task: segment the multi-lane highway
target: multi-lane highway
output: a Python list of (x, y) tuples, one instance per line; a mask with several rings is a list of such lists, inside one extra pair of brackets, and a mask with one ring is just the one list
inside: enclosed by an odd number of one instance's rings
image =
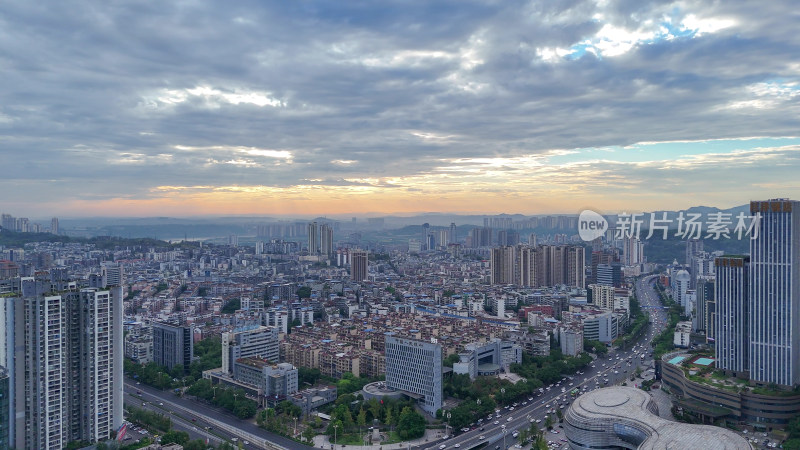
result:
[(152, 387), (143, 385), (137, 385), (135, 380), (125, 379), (125, 386), (126, 402), (130, 400), (133, 406), (142, 407), (142, 402), (146, 403), (145, 407), (154, 410), (167, 414), (171, 414), (176, 428), (189, 432), (191, 436), (204, 439), (209, 436), (211, 443), (220, 436), (229, 442), (240, 444), (247, 449), (274, 449), (307, 450), (308, 447), (286, 438), (267, 431), (248, 421), (241, 420), (227, 412), (204, 403), (176, 396), (170, 391), (162, 391)]
[[(502, 449), (504, 445), (509, 448), (518, 442), (513, 436), (513, 432), (529, 427), (531, 423), (536, 423), (539, 428), (543, 430), (546, 416), (551, 414), (556, 421), (555, 411), (561, 406), (563, 412), (573, 399), (570, 392), (575, 389), (580, 393), (623, 382), (639, 367), (649, 367), (652, 363), (650, 343), (655, 336), (662, 331), (666, 321), (666, 312), (660, 308), (660, 300), (652, 285), (656, 276), (649, 276), (638, 280), (635, 286), (637, 297), (645, 313), (650, 315), (650, 325), (643, 335), (630, 349), (617, 351), (612, 349), (606, 357), (596, 359), (583, 372), (564, 378), (559, 383), (544, 387), (542, 392), (535, 396), (520, 400), (518, 404), (502, 408), (490, 418), (486, 417), (469, 430), (445, 440), (440, 440), (431, 444), (427, 449), (467, 449), (484, 444), (490, 449)], [(554, 441), (564, 437), (556, 424), (557, 435), (547, 434), (548, 439)]]
[[(208, 440), (209, 444), (217, 445), (224, 441), (234, 442), (230, 440), (235, 436), (222, 432), (214, 431), (212, 432), (205, 428), (207, 424), (193, 422), (189, 419), (180, 414), (175, 414), (164, 406), (154, 401), (148, 403), (142, 395), (137, 395), (126, 390), (124, 393), (124, 400), (125, 404), (138, 408), (170, 416), (172, 423), (173, 429), (187, 432), (191, 439), (195, 439)], [(126, 434), (126, 441), (138, 438), (149, 434), (145, 431), (135, 431), (131, 427)]]
[[(443, 446), (449, 450), (459, 448), (464, 450), (486, 444), (488, 449), (499, 449), (513, 446), (518, 441), (513, 436), (513, 432), (528, 427), (534, 422), (542, 430), (547, 416), (552, 415), (556, 419), (556, 409), (564, 411), (573, 399), (570, 391), (578, 389), (578, 394), (625, 381), (639, 368), (652, 365), (650, 341), (666, 326), (667, 315), (653, 286), (656, 276), (649, 276), (636, 281), (635, 292), (644, 312), (650, 315), (650, 326), (632, 348), (618, 351), (611, 349), (608, 355), (597, 359), (581, 372), (564, 378), (559, 382), (542, 388), (542, 392), (496, 411), (491, 417), (485, 417), (471, 429), (445, 440), (436, 441), (428, 445), (427, 449), (437, 449)], [(125, 388), (126, 400), (139, 407), (145, 401), (146, 407), (166, 413), (173, 413), (173, 422), (176, 428), (189, 432), (192, 438), (208, 438), (213, 443), (223, 440), (243, 444), (244, 448), (254, 449), (282, 447), (293, 450), (308, 449), (304, 445), (266, 431), (247, 421), (243, 421), (225, 412), (206, 404), (176, 396), (171, 393), (142, 385), (136, 385), (134, 380), (126, 380)], [(548, 440), (557, 440), (563, 437), (557, 425), (554, 429), (558, 434), (547, 433)]]

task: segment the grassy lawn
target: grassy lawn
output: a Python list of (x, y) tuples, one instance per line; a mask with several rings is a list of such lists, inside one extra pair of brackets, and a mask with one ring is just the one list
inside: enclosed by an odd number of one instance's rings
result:
[[(366, 433), (361, 434), (357, 433), (349, 433), (345, 434), (338, 434), (336, 437), (336, 445), (364, 445), (364, 441), (363, 438)], [(331, 439), (333, 438), (331, 435)], [(333, 440), (330, 441), (333, 442)]]
[(396, 443), (403, 442), (398, 433), (394, 431), (392, 431), (388, 433), (388, 439), (381, 444), (391, 444)]

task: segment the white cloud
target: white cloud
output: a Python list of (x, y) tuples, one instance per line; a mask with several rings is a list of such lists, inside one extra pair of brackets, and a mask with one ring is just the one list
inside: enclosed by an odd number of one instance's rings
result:
[(214, 146), (196, 146), (174, 145), (173, 148), (183, 151), (194, 152), (214, 152), (237, 153), (247, 155), (279, 159), (292, 159), (293, 155), (291, 151), (285, 150), (263, 149), (262, 148), (238, 146), (224, 146), (220, 145)]
[(286, 107), (286, 103), (276, 98), (269, 92), (242, 89), (222, 90), (203, 85), (192, 88), (182, 89), (161, 89), (152, 94), (142, 96), (143, 101), (139, 105), (149, 109), (157, 109), (174, 106), (192, 100), (200, 100), (208, 108), (215, 109), (219, 108), (224, 104), (236, 105), (245, 104), (254, 105), (260, 107)]
[(688, 14), (681, 23), (682, 27), (685, 29), (694, 31), (696, 36), (700, 36), (709, 33), (715, 33), (724, 29), (738, 25), (735, 20), (727, 18), (717, 18), (713, 17), (705, 18), (700, 18), (693, 14)]

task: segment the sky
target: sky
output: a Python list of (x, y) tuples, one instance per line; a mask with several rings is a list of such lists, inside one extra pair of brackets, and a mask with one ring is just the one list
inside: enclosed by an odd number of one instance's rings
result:
[(576, 213), (587, 208), (605, 212), (680, 209), (698, 205), (730, 207), (756, 199), (780, 197), (800, 198), (800, 11), (791, 1), (649, 1), (645, 0), (449, 1), (83, 1), (37, 2), (10, 0), (0, 4), (0, 211), (19, 216), (176, 216), (244, 214), (289, 215), (383, 214), (434, 211), (453, 213)]

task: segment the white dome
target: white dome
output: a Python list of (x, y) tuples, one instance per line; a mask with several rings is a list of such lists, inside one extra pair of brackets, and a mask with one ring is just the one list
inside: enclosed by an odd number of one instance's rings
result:
[(679, 270), (675, 276), (677, 281), (690, 281), (691, 277), (688, 271), (684, 270)]

